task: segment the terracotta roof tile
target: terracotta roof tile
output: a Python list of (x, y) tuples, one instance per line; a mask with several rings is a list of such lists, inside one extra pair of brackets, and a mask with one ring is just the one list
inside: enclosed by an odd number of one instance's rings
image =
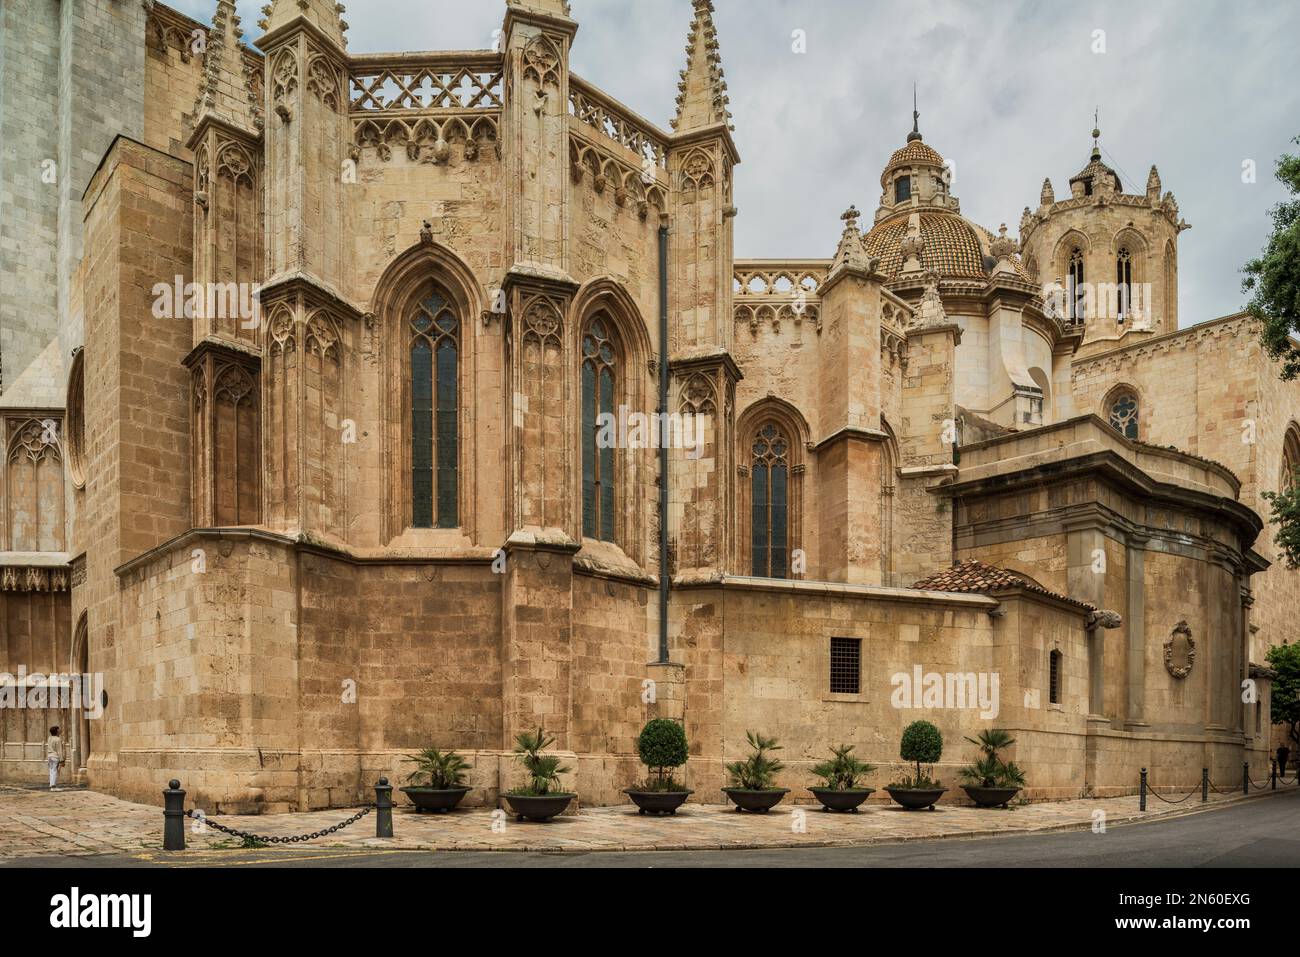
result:
[(1026, 576), (976, 560), (955, 563), (949, 570), (918, 580), (912, 587), (919, 589), (965, 593), (986, 593), (1013, 588), (1018, 588), (1057, 599), (1090, 609), (1096, 609), (1091, 604), (1073, 599), (1045, 588)]

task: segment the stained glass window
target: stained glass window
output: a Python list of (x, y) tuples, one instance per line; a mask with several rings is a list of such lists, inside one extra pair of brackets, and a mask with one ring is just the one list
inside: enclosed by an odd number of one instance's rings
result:
[(408, 330), (410, 335), (411, 454), (412, 526), (422, 528), (436, 527), (447, 528), (458, 526), (458, 385), (459, 321), (447, 298), (434, 286), (413, 308)]
[(614, 541), (615, 475), (615, 450), (611, 435), (601, 427), (602, 421), (612, 421), (616, 405), (615, 394), (617, 379), (617, 353), (608, 319), (597, 315), (588, 325), (582, 340), (581, 388), (582, 392), (582, 510), (584, 536), (607, 541)]
[(1123, 392), (1112, 401), (1108, 416), (1110, 425), (1126, 437), (1135, 440), (1139, 438), (1139, 408), (1136, 396), (1130, 392)]
[(775, 423), (768, 423), (759, 429), (753, 441), (751, 465), (751, 536), (752, 572), (756, 577), (787, 578), (788, 527), (789, 442)]

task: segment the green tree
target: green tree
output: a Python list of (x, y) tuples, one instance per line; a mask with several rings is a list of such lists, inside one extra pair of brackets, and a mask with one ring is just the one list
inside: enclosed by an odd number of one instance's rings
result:
[[(1300, 346), (1293, 337), (1300, 336), (1300, 155), (1282, 154), (1277, 163), (1276, 176), (1294, 198), (1277, 204), (1271, 211), (1273, 230), (1260, 256), (1244, 265), (1243, 291), (1251, 294), (1247, 310), (1262, 323), (1261, 341), (1268, 354), (1283, 363), (1280, 377), (1289, 381), (1300, 375)], [(1300, 135), (1293, 141), (1300, 145)]]
[(1266, 651), (1266, 661), (1278, 674), (1272, 681), (1271, 701), (1271, 712), (1272, 724), (1286, 724), (1291, 741), (1300, 748), (1300, 643), (1275, 646)]
[(1290, 569), (1300, 568), (1300, 471), (1282, 492), (1262, 492), (1261, 497), (1271, 505), (1270, 521), (1278, 526), (1275, 538), (1275, 542)]

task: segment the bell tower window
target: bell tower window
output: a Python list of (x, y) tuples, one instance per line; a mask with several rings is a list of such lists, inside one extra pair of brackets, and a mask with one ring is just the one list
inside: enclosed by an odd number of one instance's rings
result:
[(1127, 247), (1122, 247), (1118, 252), (1116, 262), (1117, 276), (1116, 281), (1118, 289), (1118, 321), (1123, 323), (1129, 315), (1131, 306), (1132, 286), (1132, 257)]
[(1069, 260), (1067, 298), (1068, 319), (1072, 322), (1082, 322), (1085, 318), (1085, 308), (1086, 300), (1083, 256), (1081, 250), (1077, 247), (1072, 250)]
[(912, 195), (910, 175), (904, 175), (895, 180), (895, 203), (903, 203), (909, 201)]

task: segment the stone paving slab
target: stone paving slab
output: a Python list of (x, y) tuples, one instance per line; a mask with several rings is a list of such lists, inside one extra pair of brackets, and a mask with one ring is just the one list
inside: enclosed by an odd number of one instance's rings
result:
[[(341, 831), (297, 846), (451, 850), (572, 851), (686, 850), (845, 846), (1091, 828), (1099, 819), (1109, 826), (1213, 808), (1266, 795), (1257, 791), (1252, 796), (1211, 794), (1208, 804), (1201, 804), (1198, 793), (1176, 805), (1150, 796), (1146, 813), (1138, 811), (1138, 796), (1026, 804), (1004, 810), (940, 804), (936, 810), (909, 812), (883, 801), (871, 801), (857, 814), (826, 814), (814, 805), (781, 805), (768, 814), (741, 814), (729, 806), (687, 804), (673, 817), (640, 816), (632, 806), (588, 808), (546, 823), (518, 822), (507, 811), (496, 815), (489, 809), (467, 809), (444, 815), (417, 814), (404, 804), (395, 809), (393, 840), (375, 838), (373, 814)], [(162, 808), (128, 802), (93, 791), (76, 790), (49, 792), (0, 786), (0, 861), (39, 856), (134, 852), (161, 847)], [(312, 833), (347, 819), (356, 809), (259, 816), (222, 816), (211, 819), (228, 826), (268, 837)], [(208, 826), (196, 831), (192, 821), (186, 821), (189, 846), (213, 849), (235, 846), (240, 842)]]

